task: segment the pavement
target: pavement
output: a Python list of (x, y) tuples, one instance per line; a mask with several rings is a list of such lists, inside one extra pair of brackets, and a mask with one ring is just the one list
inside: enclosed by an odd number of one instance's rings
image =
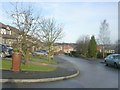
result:
[(18, 83), (23, 82), (47, 82), (51, 81), (62, 80), (72, 78), (77, 76), (78, 74), (79, 76), (79, 70), (71, 63), (65, 60), (58, 57), (55, 57), (58, 64), (59, 65), (53, 65), (51, 66), (58, 68), (54, 71), (49, 72), (33, 71), (28, 71), (14, 72), (6, 70), (3, 70), (2, 73), (2, 78), (0, 78), (0, 82), (6, 83), (7, 82), (20, 82)]

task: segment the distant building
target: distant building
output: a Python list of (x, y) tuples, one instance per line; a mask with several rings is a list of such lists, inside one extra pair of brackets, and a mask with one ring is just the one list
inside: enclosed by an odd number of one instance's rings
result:
[(115, 53), (115, 51), (114, 46), (110, 45), (97, 45), (97, 51), (102, 52), (103, 52), (103, 48), (104, 48), (104, 52), (107, 53)]
[(71, 44), (63, 44), (63, 50), (65, 53), (69, 53), (74, 50), (74, 49)]
[(54, 47), (55, 47), (55, 51), (57, 52), (61, 51), (65, 53), (70, 53), (71, 51), (75, 51), (75, 44), (73, 43), (56, 43)]

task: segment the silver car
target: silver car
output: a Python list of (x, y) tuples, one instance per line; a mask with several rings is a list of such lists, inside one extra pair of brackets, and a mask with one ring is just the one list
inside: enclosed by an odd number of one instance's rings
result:
[(113, 65), (117, 68), (120, 67), (120, 54), (112, 54), (108, 55), (105, 59), (105, 63), (107, 67), (109, 65)]
[(38, 50), (40, 51), (36, 51), (32, 54), (35, 55), (43, 55), (47, 56), (48, 54), (49, 53), (45, 50)]

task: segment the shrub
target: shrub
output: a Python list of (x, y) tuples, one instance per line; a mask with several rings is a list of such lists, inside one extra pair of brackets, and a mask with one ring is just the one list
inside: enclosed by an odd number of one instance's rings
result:
[[(103, 57), (103, 53), (102, 52), (98, 52), (97, 54), (97, 58), (98, 58), (102, 59)], [(105, 57), (111, 54), (112, 53), (104, 53), (104, 57)]]
[(97, 54), (97, 58), (103, 58), (102, 52), (98, 52)]
[(37, 55), (38, 54), (34, 55), (35, 58), (44, 59), (42, 58), (47, 58), (47, 56), (43, 55)]
[(68, 55), (68, 53), (63, 53), (66, 55)]
[(16, 48), (15, 49), (14, 47), (13, 52), (21, 52), (20, 49)]
[(78, 52), (74, 51), (69, 52), (71, 53), (71, 56), (79, 57), (80, 56)]

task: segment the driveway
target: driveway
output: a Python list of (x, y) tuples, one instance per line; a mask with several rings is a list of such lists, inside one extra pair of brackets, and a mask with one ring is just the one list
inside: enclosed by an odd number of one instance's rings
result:
[(118, 69), (112, 67), (108, 67), (98, 61), (90, 61), (78, 58), (71, 57), (62, 55), (61, 56), (57, 56), (56, 58), (60, 58), (72, 63), (73, 65), (74, 63), (74, 66), (80, 70), (80, 75), (74, 78), (66, 80), (53, 82), (41, 83), (23, 83), (25, 84), (7, 83), (3, 84), (3, 87), (12, 88), (10, 87), (26, 88), (118, 88)]

